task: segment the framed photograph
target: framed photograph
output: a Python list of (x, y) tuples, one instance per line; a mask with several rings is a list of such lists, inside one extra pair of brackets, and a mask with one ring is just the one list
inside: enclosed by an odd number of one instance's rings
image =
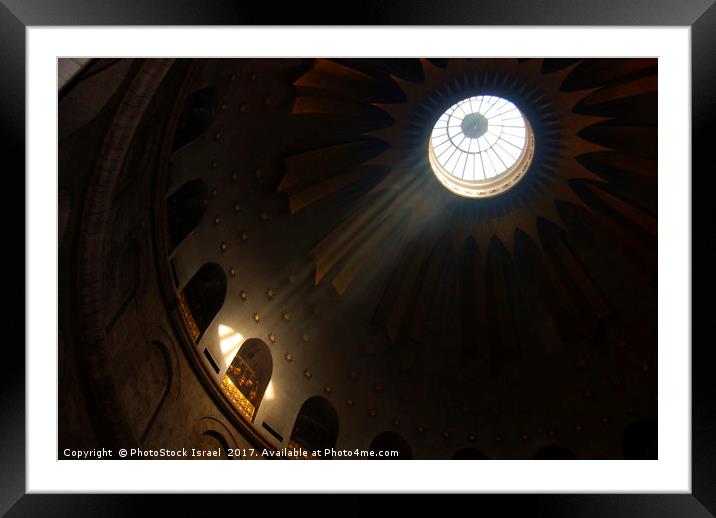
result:
[(0, 511), (16, 516), (55, 513), (134, 513), (136, 496), (100, 496), (95, 493), (355, 493), (357, 508), (370, 512), (366, 493), (531, 493), (523, 502), (540, 514), (579, 516), (710, 516), (716, 508), (716, 407), (709, 340), (692, 340), (692, 277), (704, 292), (711, 287), (708, 268), (693, 278), (692, 255), (713, 258), (713, 240), (698, 254), (693, 227), (713, 222), (713, 213), (692, 212), (692, 171), (703, 170), (713, 132), (715, 9), (710, 1), (676, 4), (500, 3), (465, 4), (446, 13), (436, 5), (363, 8), (354, 19), (321, 19), (307, 12), (243, 13), (228, 1), (200, 9), (195, 5), (152, 2), (134, 6), (4, 1), (2, 12), (7, 142), (26, 174), (26, 348), (10, 352), (3, 390), (3, 485)]

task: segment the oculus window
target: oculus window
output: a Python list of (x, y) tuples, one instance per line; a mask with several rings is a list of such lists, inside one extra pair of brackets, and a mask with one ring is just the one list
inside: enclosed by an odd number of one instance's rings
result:
[(501, 97), (484, 95), (467, 98), (448, 108), (436, 122), (430, 137), (428, 155), (433, 172), (442, 185), (455, 194), (471, 198), (489, 197), (501, 194), (516, 184), (528, 170), (534, 153), (534, 137), (530, 124), (514, 103)]

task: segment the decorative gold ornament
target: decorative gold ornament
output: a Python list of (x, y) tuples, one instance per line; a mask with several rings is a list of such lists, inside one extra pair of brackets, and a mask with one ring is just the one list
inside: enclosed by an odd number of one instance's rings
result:
[(223, 391), (237, 410), (241, 414), (250, 421), (252, 421), (255, 413), (255, 407), (234, 384), (228, 375), (226, 375), (222, 378), (221, 387)]
[(195, 344), (200, 335), (200, 331), (192, 315), (183, 292), (179, 292), (177, 296), (178, 302), (178, 307), (183, 320), (188, 331)]

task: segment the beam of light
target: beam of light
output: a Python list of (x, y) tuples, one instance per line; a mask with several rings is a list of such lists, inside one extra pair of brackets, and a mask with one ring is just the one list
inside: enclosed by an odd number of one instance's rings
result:
[(220, 324), (218, 328), (218, 334), (220, 342), (220, 350), (226, 366), (230, 365), (237, 353), (241, 345), (244, 341), (244, 336), (229, 326), (222, 324)]
[(263, 400), (270, 400), (274, 399), (275, 395), (275, 392), (273, 387), (273, 383), (271, 380), (267, 386), (264, 393), (263, 398)]

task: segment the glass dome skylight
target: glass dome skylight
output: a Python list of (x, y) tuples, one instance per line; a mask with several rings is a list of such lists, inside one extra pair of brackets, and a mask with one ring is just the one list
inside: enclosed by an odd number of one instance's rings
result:
[(527, 120), (513, 103), (500, 97), (484, 95), (467, 98), (451, 106), (437, 121), (430, 136), (429, 149), (429, 160), (436, 177), (447, 188), (457, 195), (474, 198), (495, 196), (515, 185), (525, 174), (532, 160), (534, 149), (534, 136)]

